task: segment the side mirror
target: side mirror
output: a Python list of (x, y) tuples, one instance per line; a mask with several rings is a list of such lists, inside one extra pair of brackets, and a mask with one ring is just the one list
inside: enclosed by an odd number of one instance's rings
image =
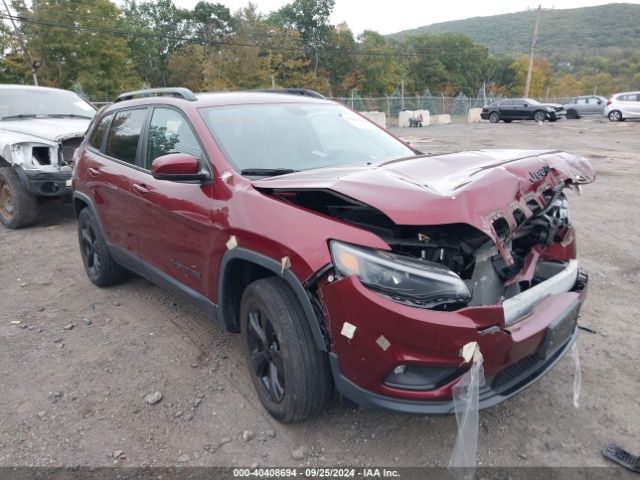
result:
[(191, 155), (182, 153), (163, 155), (157, 158), (152, 162), (151, 171), (152, 176), (158, 180), (177, 181), (201, 181), (209, 179), (209, 174), (200, 170), (199, 161)]
[(601, 105), (602, 103), (601, 99), (600, 101), (599, 99), (597, 102), (598, 105)]
[(526, 103), (522, 106), (526, 107), (530, 106)]

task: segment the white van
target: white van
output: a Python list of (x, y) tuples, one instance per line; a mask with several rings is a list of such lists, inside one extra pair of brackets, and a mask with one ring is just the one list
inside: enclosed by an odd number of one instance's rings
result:
[(636, 92), (615, 93), (608, 101), (604, 110), (604, 115), (608, 117), (611, 122), (622, 121), (628, 118), (640, 118), (640, 92), (636, 91)]

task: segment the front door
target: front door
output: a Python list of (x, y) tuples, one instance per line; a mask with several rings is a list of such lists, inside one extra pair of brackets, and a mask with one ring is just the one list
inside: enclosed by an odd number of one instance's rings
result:
[(505, 100), (499, 103), (500, 118), (504, 119), (513, 119), (514, 117), (513, 106), (513, 100)]
[(135, 243), (144, 268), (149, 277), (161, 283), (169, 284), (184, 293), (186, 286), (188, 295), (198, 294), (205, 298), (209, 289), (208, 280), (211, 276), (211, 253), (214, 247), (225, 243), (221, 232), (211, 221), (213, 182), (186, 183), (155, 179), (150, 173), (152, 161), (161, 156), (173, 153), (186, 153), (195, 157), (208, 169), (212, 168), (191, 126), (184, 115), (174, 108), (161, 106), (153, 108), (139, 169), (134, 175), (132, 184), (134, 217), (137, 223)]

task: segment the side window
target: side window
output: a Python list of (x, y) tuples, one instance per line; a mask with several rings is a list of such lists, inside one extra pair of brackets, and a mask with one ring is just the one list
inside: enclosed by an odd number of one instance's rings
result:
[(152, 162), (157, 158), (164, 155), (175, 153), (183, 153), (191, 155), (200, 161), (203, 157), (203, 153), (195, 135), (189, 124), (183, 116), (175, 110), (167, 108), (155, 108), (152, 117), (149, 128), (147, 151), (144, 168), (150, 171)]
[(589, 99), (583, 98), (582, 99), (578, 99), (577, 103), (580, 104), (585, 104), (589, 103), (588, 100)]
[(138, 143), (143, 125), (147, 114), (147, 108), (143, 109), (127, 110), (116, 113), (108, 134), (105, 150), (106, 155), (131, 164), (135, 164)]
[(98, 125), (94, 129), (89, 139), (89, 144), (96, 149), (100, 151), (104, 136), (114, 114), (108, 114), (99, 121)]

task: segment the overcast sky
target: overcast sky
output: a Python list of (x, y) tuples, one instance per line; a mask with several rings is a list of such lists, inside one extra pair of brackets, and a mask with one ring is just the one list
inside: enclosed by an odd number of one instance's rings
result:
[[(366, 29), (370, 29), (386, 34), (430, 24), (459, 19), (516, 12), (537, 7), (541, 0), (484, 0), (480, 1), (442, 0), (336, 0), (331, 22), (335, 24), (346, 22), (356, 34)], [(561, 9), (600, 5), (610, 3), (602, 0), (553, 0), (542, 4), (543, 8), (552, 8)], [(261, 12), (267, 13), (293, 0), (253, 0)], [(249, 0), (208, 0), (224, 4), (230, 8), (232, 12), (246, 5)], [(199, 0), (173, 0), (176, 5), (185, 8), (191, 8)], [(640, 3), (640, 1), (615, 0), (617, 2)]]

